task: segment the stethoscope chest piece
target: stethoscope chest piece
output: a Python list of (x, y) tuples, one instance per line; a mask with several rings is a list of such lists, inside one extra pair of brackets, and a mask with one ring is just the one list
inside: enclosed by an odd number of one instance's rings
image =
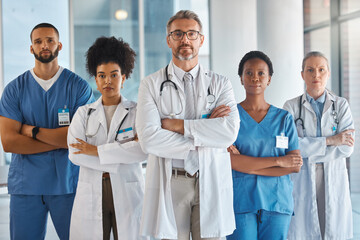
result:
[(207, 94), (206, 100), (207, 98), (207, 103), (210, 105), (214, 103), (215, 101), (215, 96), (213, 94), (209, 94), (208, 96)]

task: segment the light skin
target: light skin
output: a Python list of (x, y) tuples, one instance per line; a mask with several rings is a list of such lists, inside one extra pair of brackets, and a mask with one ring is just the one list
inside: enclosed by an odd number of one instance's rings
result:
[[(172, 60), (175, 65), (180, 68), (186, 72), (188, 72), (195, 67), (198, 63), (198, 55), (200, 47), (203, 45), (204, 40), (204, 36), (200, 34), (196, 40), (189, 40), (184, 33), (182, 40), (174, 40), (169, 34), (166, 38), (167, 43), (168, 47), (172, 49)], [(192, 30), (201, 32), (199, 24), (195, 20), (191, 19), (175, 19), (170, 26), (169, 33), (178, 30), (185, 32)], [(179, 133), (183, 135), (184, 133), (184, 119), (162, 119), (162, 128), (175, 132)], [(217, 111), (216, 115), (220, 117), (219, 112), (227, 112), (226, 115), (230, 112), (229, 108), (225, 106), (219, 106), (218, 109), (213, 109)]]
[[(241, 82), (245, 89), (246, 93), (246, 97), (244, 101), (239, 104), (244, 108), (244, 109), (256, 122), (260, 123), (266, 115), (270, 106), (265, 100), (264, 95), (265, 90), (271, 81), (271, 77), (269, 74), (269, 68), (265, 61), (258, 58), (253, 58), (245, 62), (242, 75), (241, 73)], [(266, 176), (283, 176), (295, 172), (299, 172), (302, 165), (302, 160), (299, 149), (288, 152), (285, 156), (275, 157), (252, 157), (241, 154), (236, 147), (232, 145), (227, 149), (230, 152), (232, 169), (240, 172)]]
[[(121, 96), (120, 91), (126, 79), (125, 74), (122, 74), (120, 66), (116, 63), (111, 62), (105, 63), (97, 66), (96, 74), (95, 81), (96, 79), (97, 88), (100, 92), (102, 96), (102, 102), (104, 106), (118, 105), (121, 101)], [(98, 150), (97, 146), (88, 143), (78, 138), (75, 139), (79, 142), (78, 143), (70, 144), (70, 146), (79, 150), (73, 154), (83, 154), (95, 156), (98, 156)]]
[[(172, 60), (174, 64), (186, 72), (188, 72), (195, 67), (198, 63), (198, 55), (200, 47), (203, 45), (204, 39), (204, 35), (199, 35), (196, 40), (189, 40), (185, 34), (181, 40), (175, 40), (170, 36), (166, 37), (168, 47), (172, 49)], [(170, 26), (170, 32), (178, 30), (185, 32), (192, 30), (200, 32), (200, 26), (195, 20), (191, 19), (178, 19), (174, 20)], [(187, 60), (182, 60), (177, 57), (177, 53), (183, 58), (192, 58)]]
[[(67, 133), (68, 127), (63, 127), (52, 129), (44, 128), (40, 128), (35, 141), (32, 137), (32, 129), (36, 126), (27, 125), (11, 119), (0, 116), (0, 130), (3, 147), (5, 152), (10, 152), (20, 154), (32, 154), (50, 151), (56, 149), (64, 148), (67, 149)], [(61, 50), (62, 46), (54, 29), (50, 28), (38, 28), (33, 31), (32, 36), (32, 44), (29, 51), (33, 54), (41, 55), (43, 58), (47, 58), (57, 50)], [(57, 57), (48, 63), (44, 63), (36, 59), (35, 60), (35, 64), (34, 71), (37, 76), (42, 79), (47, 80), (51, 78), (55, 75), (59, 68)]]
[[(304, 70), (300, 73), (306, 85), (306, 90), (309, 95), (316, 100), (321, 96), (322, 96), (325, 91), (326, 85), (328, 80), (330, 76), (330, 71), (328, 67), (328, 61), (322, 57), (318, 56), (312, 56), (306, 60), (304, 66)], [(354, 139), (351, 134), (356, 131), (353, 129), (349, 129), (341, 132), (333, 136), (326, 137), (326, 144), (329, 146), (338, 146), (342, 145), (353, 146), (354, 144)]]

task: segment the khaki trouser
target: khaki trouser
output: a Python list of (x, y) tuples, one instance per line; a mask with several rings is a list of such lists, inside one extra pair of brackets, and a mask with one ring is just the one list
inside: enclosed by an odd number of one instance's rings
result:
[(189, 177), (181, 175), (172, 175), (171, 184), (171, 188), (172, 198), (175, 215), (176, 223), (178, 234), (178, 240), (190, 240), (190, 232), (193, 240), (218, 240), (221, 238), (200, 238), (200, 214), (199, 191), (198, 177)]

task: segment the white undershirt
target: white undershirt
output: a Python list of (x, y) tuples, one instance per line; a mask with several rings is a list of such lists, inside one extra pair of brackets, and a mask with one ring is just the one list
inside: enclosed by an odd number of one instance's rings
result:
[(59, 70), (57, 72), (51, 79), (45, 80), (44, 80), (40, 78), (35, 74), (33, 69), (30, 70), (31, 73), (34, 78), (42, 88), (46, 91), (48, 91), (56, 81), (58, 79), (64, 68), (60, 66), (59, 65)]
[(108, 132), (109, 132), (111, 121), (112, 119), (116, 109), (118, 105), (111, 105), (107, 106), (103, 105), (106, 119)]

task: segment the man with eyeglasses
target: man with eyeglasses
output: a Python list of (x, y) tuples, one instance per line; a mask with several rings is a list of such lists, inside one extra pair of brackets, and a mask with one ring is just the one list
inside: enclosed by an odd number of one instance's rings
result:
[(172, 60), (166, 67), (148, 76), (141, 82), (139, 90), (136, 126), (140, 144), (145, 152), (150, 153), (147, 168), (144, 204), (140, 231), (142, 235), (163, 239), (190, 239), (190, 234), (193, 240), (206, 239), (219, 239), (224, 236), (231, 234), (235, 228), (233, 208), (232, 182), (230, 158), (226, 148), (235, 141), (240, 122), (232, 88), (230, 81), (226, 78), (206, 69), (198, 63), (198, 52), (204, 41), (201, 21), (193, 11), (183, 10), (171, 17), (167, 24), (167, 43), (172, 52)]

